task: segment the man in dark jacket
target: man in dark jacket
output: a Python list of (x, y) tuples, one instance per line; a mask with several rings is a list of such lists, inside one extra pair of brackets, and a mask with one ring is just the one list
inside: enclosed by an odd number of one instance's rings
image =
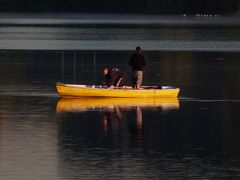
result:
[(125, 73), (121, 71), (121, 70), (117, 68), (113, 68), (105, 67), (103, 70), (103, 74), (105, 75), (106, 79), (106, 86), (109, 87), (113, 86), (116, 87), (121, 87), (125, 84), (124, 83), (126, 77)]
[(143, 74), (143, 70), (146, 64), (144, 55), (142, 53), (141, 47), (136, 47), (136, 53), (133, 54), (130, 59), (128, 63), (132, 68), (133, 73), (132, 78), (132, 87), (138, 89), (140, 89), (140, 87), (142, 83)]

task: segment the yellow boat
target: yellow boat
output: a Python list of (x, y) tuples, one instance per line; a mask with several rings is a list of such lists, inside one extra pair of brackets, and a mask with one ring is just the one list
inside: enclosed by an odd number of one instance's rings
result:
[(130, 98), (140, 98), (159, 97), (157, 98), (177, 97), (179, 93), (180, 89), (175, 87), (169, 86), (163, 86), (160, 88), (156, 86), (144, 86), (143, 85), (141, 89), (134, 89), (128, 86), (127, 86), (120, 88), (106, 88), (105, 86), (97, 85), (87, 85), (67, 84), (57, 83), (56, 86), (57, 91), (60, 96), (65, 97), (103, 97)]
[(117, 107), (128, 108), (140, 106), (141, 107), (149, 107), (151, 108), (156, 107), (160, 107), (164, 110), (175, 109), (179, 109), (179, 103), (178, 98), (61, 98), (57, 103), (57, 104), (56, 108), (57, 112), (65, 112), (84, 111), (89, 109), (102, 108), (108, 108)]

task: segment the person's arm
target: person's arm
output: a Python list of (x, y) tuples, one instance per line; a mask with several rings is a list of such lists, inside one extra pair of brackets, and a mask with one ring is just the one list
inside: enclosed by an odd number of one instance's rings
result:
[(105, 82), (107, 87), (110, 87), (111, 85), (111, 75), (109, 71), (108, 74), (107, 73)]
[(123, 79), (123, 77), (120, 77), (120, 79), (119, 77), (114, 85), (114, 87), (119, 87), (119, 86)]
[(109, 87), (111, 86), (111, 82), (110, 79), (106, 77), (106, 86)]
[(114, 85), (115, 87), (119, 87), (119, 86), (122, 81), (124, 77), (124, 73), (120, 71), (119, 73), (118, 71), (118, 77), (117, 77), (115, 82)]
[(110, 74), (110, 86), (114, 86), (114, 88), (117, 84), (117, 80), (118, 82), (119, 77), (121, 77), (121, 71), (117, 68), (113, 68), (110, 72), (109, 76)]

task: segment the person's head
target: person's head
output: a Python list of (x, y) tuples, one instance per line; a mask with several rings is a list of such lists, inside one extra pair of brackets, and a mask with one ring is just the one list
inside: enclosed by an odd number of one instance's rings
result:
[(141, 53), (142, 49), (141, 51), (141, 47), (137, 46), (139, 47), (136, 47), (136, 51), (137, 53)]
[(106, 66), (103, 70), (103, 74), (106, 75), (108, 74), (109, 70), (108, 66), (107, 68)]

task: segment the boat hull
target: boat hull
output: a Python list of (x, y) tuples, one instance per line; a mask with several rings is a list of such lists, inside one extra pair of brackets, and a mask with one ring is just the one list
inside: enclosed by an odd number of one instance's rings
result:
[(137, 89), (133, 89), (129, 87), (123, 88), (116, 88), (118, 89), (110, 88), (106, 88), (99, 86), (89, 85), (85, 85), (67, 84), (57, 83), (56, 87), (58, 94), (62, 97), (107, 97), (128, 98), (137, 98), (142, 97), (140, 98), (147, 97), (177, 97), (179, 93), (180, 89), (178, 88), (169, 88), (159, 89), (155, 88)]

